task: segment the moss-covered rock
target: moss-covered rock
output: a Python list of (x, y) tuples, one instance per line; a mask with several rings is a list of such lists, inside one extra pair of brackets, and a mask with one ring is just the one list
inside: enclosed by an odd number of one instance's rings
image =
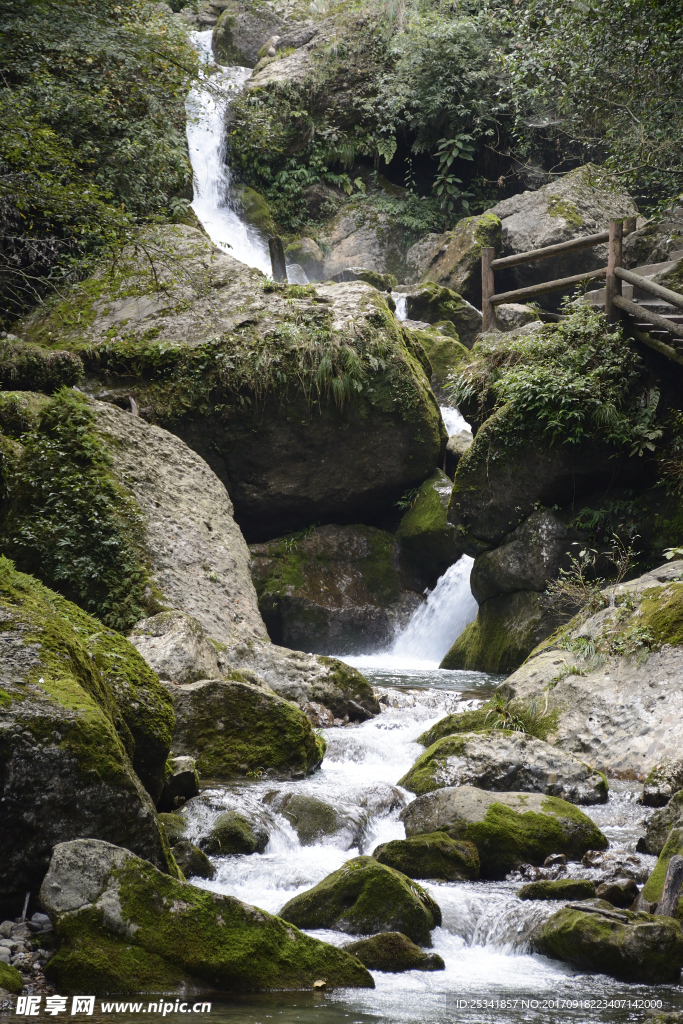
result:
[(431, 945), (430, 930), (441, 923), (441, 913), (438, 906), (426, 891), (399, 872), (380, 864), (372, 857), (362, 856), (349, 861), (311, 889), (293, 898), (280, 910), (280, 917), (303, 928), (331, 928), (354, 934), (372, 934), (384, 931), (400, 931), (420, 945)]
[(444, 389), (448, 383), (450, 375), (457, 367), (466, 355), (468, 350), (460, 341), (453, 324), (448, 320), (440, 324), (435, 324), (433, 330), (415, 330), (408, 324), (413, 340), (418, 343), (425, 353), (429, 361), (430, 371), (430, 381), (435, 394), (441, 397), (448, 397)]
[(216, 870), (205, 853), (187, 839), (180, 839), (171, 849), (176, 862), (185, 879), (196, 877), (212, 880), (215, 876)]
[(92, 836), (125, 844), (165, 870), (176, 870), (167, 844), (159, 830), (152, 801), (134, 771), (129, 757), (135, 753), (135, 741), (125, 720), (133, 705), (122, 706), (111, 679), (120, 679), (118, 664), (128, 665), (140, 684), (140, 723), (145, 726), (145, 693), (158, 702), (148, 721), (161, 720), (158, 733), (150, 726), (149, 741), (165, 759), (173, 712), (159, 696), (159, 684), (127, 641), (31, 577), (18, 572), (4, 556), (0, 560), (0, 613), (3, 654), (0, 666), (0, 765), (5, 841), (0, 904), (11, 912), (28, 890), (36, 892), (55, 844), (79, 836)]
[(444, 737), (462, 733), (481, 732), (494, 729), (512, 728), (513, 722), (522, 727), (525, 734), (545, 741), (555, 730), (559, 716), (558, 710), (539, 709), (536, 705), (517, 700), (502, 702), (497, 694), (492, 700), (485, 703), (478, 709), (447, 715), (419, 737), (418, 742), (426, 747), (430, 747)]
[(646, 823), (646, 834), (642, 841), (643, 851), (657, 856), (661, 853), (671, 829), (683, 825), (683, 789), (672, 797), (666, 805), (653, 813)]
[(453, 840), (442, 831), (430, 834), (420, 835), (404, 840), (394, 840), (376, 847), (373, 854), (376, 860), (412, 878), (423, 879), (438, 879), (448, 881), (464, 881), (479, 879), (479, 855), (473, 843)]
[(468, 349), (472, 347), (476, 337), (481, 331), (481, 313), (458, 293), (448, 288), (429, 282), (408, 293), (407, 298), (407, 307), (408, 317), (413, 320), (434, 324), (447, 320), (454, 325), (459, 341)]
[(23, 980), (19, 971), (10, 965), (0, 961), (0, 988), (12, 994), (18, 995), (22, 992), (23, 984)]
[(303, 846), (309, 846), (319, 842), (325, 837), (333, 835), (340, 829), (340, 821), (338, 812), (329, 804), (315, 797), (295, 793), (286, 795), (284, 800), (276, 809), (290, 822)]
[(500, 255), (502, 248), (501, 220), (495, 214), (488, 211), (481, 215), (461, 219), (452, 231), (438, 239), (423, 271), (422, 281), (431, 281), (455, 291), (477, 307), (481, 308), (481, 247), (493, 247)]
[(531, 943), (536, 952), (568, 963), (583, 972), (604, 974), (632, 983), (657, 984), (676, 984), (679, 979), (683, 957), (683, 933), (679, 924), (671, 919), (623, 910), (616, 913), (605, 901), (596, 900), (588, 903), (585, 907), (566, 907), (559, 911), (533, 933)]
[(157, 819), (163, 833), (167, 839), (170, 846), (173, 846), (185, 838), (185, 834), (187, 829), (187, 820), (182, 814), (176, 813), (158, 813)]
[(200, 848), (206, 853), (212, 855), (246, 854), (261, 853), (265, 850), (269, 839), (268, 833), (258, 824), (254, 826), (244, 815), (234, 811), (229, 811), (219, 815), (214, 823), (208, 836), (200, 840)]
[(235, 192), (235, 198), (247, 222), (255, 226), (260, 231), (268, 235), (276, 233), (272, 215), (266, 200), (260, 193), (253, 189), (245, 186), (238, 186)]
[(399, 973), (410, 970), (432, 971), (445, 969), (445, 963), (438, 954), (427, 954), (407, 937), (398, 932), (384, 932), (366, 939), (360, 940), (342, 947), (346, 951), (360, 960), (368, 969), (392, 973)]
[(533, 650), (567, 619), (566, 615), (559, 611), (545, 594), (523, 590), (490, 598), (479, 607), (476, 620), (468, 625), (456, 640), (441, 662), (440, 668), (458, 670), (466, 669), (496, 673), (512, 672), (521, 665)]
[(316, 768), (322, 761), (324, 749), (305, 714), (295, 705), (264, 688), (245, 682), (226, 680), (211, 680), (176, 686), (168, 683), (167, 688), (172, 697), (176, 716), (176, 723), (173, 739), (174, 752), (190, 755), (195, 758), (199, 771), (206, 777), (223, 778), (244, 775), (251, 771), (271, 770), (285, 776), (300, 777)]
[(540, 880), (523, 886), (516, 894), (521, 900), (556, 900), (575, 901), (596, 898), (596, 886), (593, 881), (586, 879), (578, 879), (566, 878), (554, 880)]
[(683, 827), (677, 826), (670, 831), (653, 870), (641, 891), (644, 899), (650, 902), (657, 902), (661, 897), (669, 861), (673, 855), (683, 855)]
[(401, 554), (401, 563), (407, 575), (423, 586), (433, 587), (438, 579), (463, 553), (458, 534), (447, 518), (447, 514), (452, 486), (450, 479), (440, 469), (422, 484), (402, 519), (396, 532)]
[(181, 756), (167, 759), (164, 786), (156, 808), (163, 812), (170, 812), (192, 798), (199, 794), (199, 776), (194, 759), (188, 756)]
[(683, 761), (679, 758), (667, 758), (652, 768), (645, 779), (642, 797), (642, 802), (645, 806), (662, 807), (670, 801), (673, 795), (683, 788)]
[(630, 908), (637, 898), (639, 893), (638, 887), (634, 879), (630, 878), (618, 878), (601, 884), (597, 888), (596, 893), (597, 897), (604, 900), (617, 907)]
[[(229, 479), (236, 518), (252, 542), (329, 520), (375, 522), (409, 488), (417, 486), (433, 472), (445, 444), (438, 407), (420, 363), (409, 349), (408, 336), (377, 290), (360, 281), (304, 287), (272, 284), (259, 273), (218, 250), (198, 231), (179, 225), (154, 228), (145, 238), (145, 251), (160, 254), (152, 268), (146, 256), (127, 251), (115, 278), (104, 268), (25, 323), (26, 334), (47, 349), (58, 346), (81, 354), (93, 382), (103, 383), (109, 400), (128, 403), (131, 394), (146, 417), (182, 437), (224, 479)], [(334, 473), (328, 458), (334, 450)]]
[(482, 878), (501, 878), (524, 863), (541, 864), (552, 853), (565, 853), (570, 859), (580, 859), (588, 849), (605, 849), (609, 842), (591, 820), (575, 806), (563, 800), (532, 793), (491, 793), (469, 786), (442, 789), (420, 796), (401, 813), (408, 837), (445, 830), (454, 839), (471, 841), (478, 849)]
[(425, 751), (398, 784), (417, 794), (430, 792), (440, 787), (470, 785), (486, 790), (540, 792), (579, 804), (605, 803), (609, 797), (606, 777), (576, 758), (556, 749), (542, 740), (521, 732), (490, 728), (484, 732), (473, 732), (447, 736), (438, 740)]
[(273, 916), (229, 896), (221, 895), (170, 878), (128, 851), (104, 843), (82, 840), (56, 846), (40, 899), (53, 920), (60, 945), (46, 972), (60, 992), (120, 993), (141, 991), (168, 992), (186, 986), (196, 989), (208, 986), (229, 992), (312, 988), (314, 980), (323, 979), (331, 986), (373, 987), (372, 979), (363, 966), (349, 954), (308, 937)]
[(10, 391), (31, 391), (51, 394), (63, 386), (73, 386), (81, 382), (84, 374), (83, 363), (78, 355), (68, 351), (57, 350), (47, 351), (39, 345), (23, 341), (15, 336), (0, 339), (0, 388)]
[(401, 621), (417, 602), (417, 595), (406, 594), (404, 581), (399, 570), (399, 546), (391, 533), (369, 526), (339, 526), (327, 525), (251, 547), (251, 568), (262, 614), (272, 640), (288, 647), (323, 654), (331, 650), (352, 654), (370, 652), (387, 645), (393, 637), (397, 620)]
[(282, 32), (283, 21), (272, 9), (269, 5), (250, 0), (246, 3), (233, 2), (224, 7), (212, 34), (212, 49), (218, 62), (228, 66), (239, 66), (254, 67), (259, 57), (259, 52), (271, 36)]

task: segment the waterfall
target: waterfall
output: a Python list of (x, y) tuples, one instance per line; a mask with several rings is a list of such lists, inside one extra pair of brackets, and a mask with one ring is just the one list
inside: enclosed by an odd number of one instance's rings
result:
[(403, 321), (407, 320), (407, 292), (392, 292), (392, 298), (394, 299), (396, 307), (395, 314), (398, 320)]
[(413, 614), (404, 630), (397, 637), (391, 650), (391, 655), (404, 661), (423, 663), (428, 662), (438, 665), (467, 624), (476, 618), (478, 605), (471, 593), (469, 582), (473, 561), (472, 557), (462, 556), (460, 560), (449, 568), (439, 579), (433, 591), (429, 593), (426, 600)]
[(470, 431), (471, 427), (461, 414), (457, 408), (443, 405), (439, 407), (444, 424), (448, 433), (449, 437), (464, 430)]

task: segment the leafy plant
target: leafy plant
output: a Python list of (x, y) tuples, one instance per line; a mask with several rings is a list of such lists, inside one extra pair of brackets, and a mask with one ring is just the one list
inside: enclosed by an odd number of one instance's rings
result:
[(485, 717), (485, 722), (488, 722), (489, 717), (493, 714), (493, 722), (492, 727), (495, 729), (504, 729), (517, 732), (526, 732), (525, 724), (522, 718), (516, 711), (510, 700), (506, 701), (501, 693), (496, 693), (493, 697)]
[(561, 607), (584, 610), (592, 613), (607, 605), (607, 599), (603, 591), (606, 584), (606, 579), (597, 575), (596, 566), (599, 557), (612, 564), (615, 570), (611, 583), (616, 586), (625, 578), (633, 563), (636, 553), (630, 545), (626, 545), (619, 537), (614, 536), (610, 550), (599, 554), (597, 550), (585, 548), (576, 556), (570, 557), (570, 569), (561, 568), (557, 578), (548, 584), (545, 592)]

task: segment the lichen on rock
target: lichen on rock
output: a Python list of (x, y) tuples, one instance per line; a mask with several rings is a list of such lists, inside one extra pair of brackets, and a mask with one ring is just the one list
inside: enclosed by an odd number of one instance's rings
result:
[(462, 881), (477, 880), (479, 876), (479, 857), (476, 847), (470, 842), (456, 841), (441, 831), (430, 834), (416, 835), (404, 840), (394, 840), (380, 845), (373, 850), (373, 855), (379, 862), (395, 869), (411, 878), (438, 879), (448, 881)]

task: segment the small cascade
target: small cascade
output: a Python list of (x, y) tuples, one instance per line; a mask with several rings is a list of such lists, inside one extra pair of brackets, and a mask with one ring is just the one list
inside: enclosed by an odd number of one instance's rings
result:
[(407, 625), (394, 642), (391, 653), (394, 657), (412, 662), (439, 664), (454, 642), (468, 624), (476, 618), (478, 605), (471, 593), (469, 579), (474, 559), (463, 555), (458, 562), (448, 568), (426, 600), (413, 614)]
[(449, 437), (462, 431), (471, 430), (470, 423), (469, 425), (457, 408), (442, 405), (440, 408), (441, 415)]
[(407, 319), (407, 292), (399, 292), (393, 291), (392, 296), (396, 304), (395, 315), (399, 321), (404, 321)]

